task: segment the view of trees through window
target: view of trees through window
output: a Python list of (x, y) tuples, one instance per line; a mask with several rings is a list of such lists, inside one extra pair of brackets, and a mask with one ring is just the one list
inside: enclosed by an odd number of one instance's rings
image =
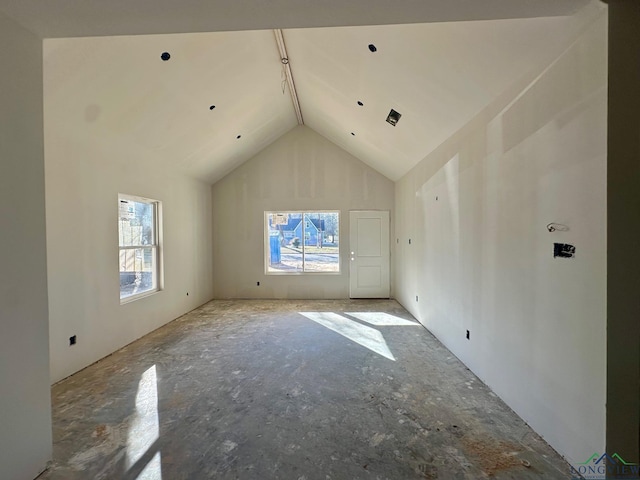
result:
[(267, 273), (300, 273), (307, 272), (316, 273), (321, 272), (338, 273), (340, 264), (339, 249), (339, 212), (331, 211), (327, 212), (266, 212)]
[(119, 201), (119, 255), (120, 277), (120, 300), (158, 289), (157, 274), (157, 236), (156, 215), (157, 202), (149, 201), (140, 201), (120, 196)]

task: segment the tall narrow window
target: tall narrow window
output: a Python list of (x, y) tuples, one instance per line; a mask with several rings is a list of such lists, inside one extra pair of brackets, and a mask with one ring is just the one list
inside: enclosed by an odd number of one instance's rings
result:
[(335, 211), (303, 212), (290, 212), (265, 212), (265, 233), (266, 273), (281, 274), (320, 273), (339, 273), (340, 269), (339, 240), (339, 212)]
[(160, 290), (160, 274), (159, 267), (160, 263), (159, 228), (160, 202), (144, 198), (123, 195), (119, 195), (118, 225), (119, 241), (120, 301), (124, 303), (156, 291)]

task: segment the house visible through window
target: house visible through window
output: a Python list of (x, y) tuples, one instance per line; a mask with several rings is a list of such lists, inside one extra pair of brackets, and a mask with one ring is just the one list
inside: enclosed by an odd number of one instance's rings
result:
[(293, 212), (265, 212), (265, 235), (266, 273), (339, 273), (340, 269), (339, 240), (339, 212), (335, 211), (305, 212)]
[(120, 298), (122, 303), (132, 300), (137, 297), (157, 291), (160, 286), (160, 277), (159, 266), (160, 262), (159, 239), (159, 208), (160, 202), (144, 198), (119, 195), (118, 226), (119, 244)]

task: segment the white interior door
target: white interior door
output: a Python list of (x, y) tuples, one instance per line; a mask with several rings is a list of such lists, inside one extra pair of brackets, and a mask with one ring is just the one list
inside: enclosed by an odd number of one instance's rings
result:
[(350, 211), (350, 298), (390, 298), (390, 279), (389, 222), (389, 211)]

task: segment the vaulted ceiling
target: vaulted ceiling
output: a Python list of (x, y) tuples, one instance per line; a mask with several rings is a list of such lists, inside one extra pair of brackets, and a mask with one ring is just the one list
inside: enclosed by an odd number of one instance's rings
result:
[[(433, 20), (470, 20), (390, 25), (285, 29), (282, 33), (304, 123), (394, 181), (399, 178), (511, 86), (533, 78), (566, 48), (604, 6), (579, 0), (527, 1), (484, 0), (480, 2), (423, 0), (404, 2), (412, 7), (399, 12), (385, 8), (397, 22)], [(154, 152), (159, 164), (213, 183), (298, 124), (289, 85), (284, 81), (284, 68), (273, 29), (246, 31), (114, 36), (50, 39), (45, 41), (44, 64), (48, 108), (74, 111), (106, 135)], [(131, 12), (131, 18), (105, 8), (112, 2), (86, 1), (0, 0), (0, 9), (42, 37), (70, 37), (78, 35), (149, 33), (223, 29), (217, 15), (207, 15), (205, 4), (196, 0), (181, 2), (172, 23), (167, 10), (169, 4), (141, 6), (149, 2), (115, 2)], [(370, 8), (352, 12), (340, 1), (338, 21), (326, 16), (325, 2), (301, 2), (318, 15), (301, 14), (285, 0), (273, 1), (274, 10), (246, 0), (226, 3), (226, 28), (309, 26), (382, 22)], [(402, 115), (395, 127), (384, 121), (392, 108)], [(158, 10), (168, 13), (153, 15), (145, 22), (141, 12)], [(361, 7), (382, 1), (352, 3)], [(160, 59), (163, 52), (170, 53), (169, 61)], [(248, 15), (250, 5), (258, 7)]]

